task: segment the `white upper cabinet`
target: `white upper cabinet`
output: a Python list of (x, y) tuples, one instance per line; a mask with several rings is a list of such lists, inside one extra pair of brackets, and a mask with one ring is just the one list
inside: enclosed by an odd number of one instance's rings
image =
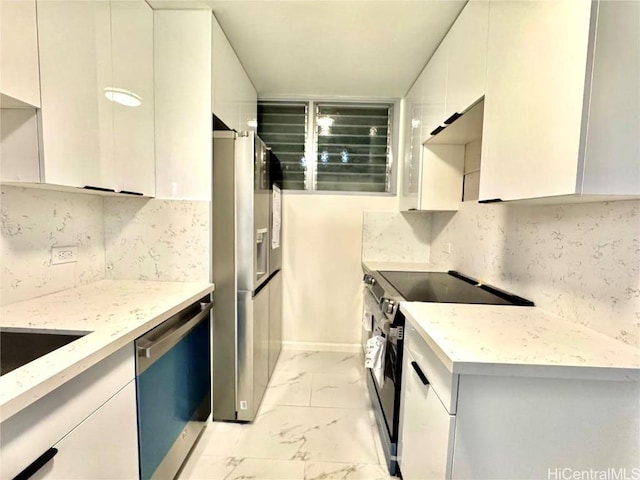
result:
[(0, 73), (0, 106), (5, 107), (25, 106), (40, 107), (40, 94), (36, 13), (36, 0), (1, 0), (0, 5)]
[(212, 105), (213, 113), (230, 128), (238, 131), (257, 130), (257, 93), (253, 85), (220, 26), (214, 16), (213, 18), (212, 50), (213, 76), (213, 100)]
[(110, 2), (102, 0), (87, 2), (38, 0), (38, 26), (42, 99), (42, 137), (44, 168), (42, 179), (44, 183), (80, 187), (89, 186), (107, 188), (113, 183), (113, 105), (105, 96), (105, 90), (112, 85)]
[(162, 198), (211, 201), (212, 175), (212, 64), (212, 13), (207, 10), (155, 10), (154, 15), (155, 106), (156, 186), (156, 196)]
[[(454, 135), (449, 135), (453, 130), (448, 126), (446, 139), (440, 141), (446, 133), (441, 133), (452, 115), (466, 112), (484, 96), (486, 67), (486, 52), (489, 4), (484, 0), (471, 0), (464, 8), (454, 24), (431, 58), (406, 97), (407, 109), (412, 111), (414, 116), (406, 120), (403, 131), (405, 136), (403, 187), (400, 203), (400, 210), (412, 208), (435, 211), (444, 210), (458, 210), (462, 195), (465, 143), (477, 139), (467, 133), (473, 129), (467, 127), (460, 129), (456, 124)], [(412, 192), (407, 185), (417, 190), (418, 200), (404, 192)], [(416, 136), (414, 130), (416, 125), (420, 126)], [(480, 136), (481, 124), (480, 120), (477, 136)], [(418, 96), (419, 107), (414, 106)], [(417, 183), (409, 183), (414, 177)]]
[(421, 138), (422, 142), (428, 140), (435, 129), (445, 121), (445, 113), (447, 86), (447, 58), (449, 46), (448, 41), (448, 37), (445, 38), (429, 61), (418, 80), (421, 86), (421, 100), (422, 104), (421, 127)]
[(419, 209), (419, 203), (420, 172), (422, 145), (421, 144), (421, 130), (420, 125), (422, 113), (421, 90), (420, 78), (414, 84), (403, 101), (402, 112), (403, 131), (402, 168), (402, 177), (400, 187), (399, 208), (403, 211)]
[(491, 2), (488, 44), (488, 60), (480, 185), (480, 200), (510, 200), (582, 195), (582, 199), (596, 199), (591, 195), (628, 196), (640, 194), (640, 87), (640, 2), (588, 2), (581, 0), (564, 0), (552, 2), (527, 1), (513, 2)]
[(438, 127), (445, 126), (452, 115), (465, 112), (484, 95), (485, 89), (489, 1), (485, 0), (470, 0), (462, 11), (421, 74), (422, 80), (422, 142), (428, 141), (437, 128), (436, 134), (441, 131)]
[(470, 0), (460, 14), (447, 35), (448, 51), (446, 101), (446, 108), (442, 120), (447, 119), (456, 113), (461, 114), (484, 95), (485, 89), (489, 6), (489, 0)]
[(39, 0), (38, 5), (38, 28), (42, 101), (42, 120), (41, 181), (48, 184), (79, 187), (94, 187), (114, 191), (128, 191), (152, 196), (154, 191), (153, 130), (153, 29), (151, 8), (142, 0), (126, 0), (114, 1), (94, 0), (90, 2)]
[(117, 173), (115, 190), (120, 191), (138, 192), (148, 196), (155, 196), (154, 108), (153, 23), (153, 12), (145, 0), (112, 1), (111, 8), (112, 32), (113, 87), (133, 96), (139, 105), (129, 106), (118, 103), (113, 103), (114, 131), (114, 165)]

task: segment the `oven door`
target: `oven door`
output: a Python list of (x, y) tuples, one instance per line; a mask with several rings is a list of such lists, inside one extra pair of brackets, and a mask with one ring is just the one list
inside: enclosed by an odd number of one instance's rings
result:
[(384, 369), (384, 381), (381, 387), (376, 380), (376, 387), (382, 410), (384, 414), (386, 425), (391, 442), (396, 442), (398, 434), (399, 406), (399, 398), (401, 381), (402, 349), (402, 342), (399, 338), (398, 332), (398, 328), (388, 327), (388, 332), (384, 335), (386, 339)]
[(372, 337), (375, 323), (375, 317), (381, 314), (376, 298), (369, 288), (364, 287), (363, 292), (363, 303), (362, 326), (361, 344), (362, 344), (363, 353), (366, 353), (366, 349), (367, 341)]
[(370, 303), (373, 314), (373, 330), (370, 336), (382, 336), (386, 341), (384, 354), (383, 381), (379, 382), (375, 374), (369, 372), (372, 376), (377, 396), (381, 409), (383, 413), (387, 431), (391, 442), (395, 443), (397, 439), (399, 408), (399, 397), (402, 354), (401, 328), (397, 328), (393, 323), (393, 319), (388, 317), (381, 309), (377, 299), (368, 288), (364, 301)]

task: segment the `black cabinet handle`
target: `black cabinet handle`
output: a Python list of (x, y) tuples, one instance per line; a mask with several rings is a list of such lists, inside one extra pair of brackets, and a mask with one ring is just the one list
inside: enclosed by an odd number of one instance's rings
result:
[(85, 189), (98, 191), (111, 192), (115, 193), (115, 190), (113, 189), (101, 187), (86, 185), (83, 188)]
[(502, 202), (503, 200), (499, 198), (494, 198), (496, 199), (479, 200), (478, 203), (482, 204), (495, 203)]
[(117, 193), (123, 194), (139, 196), (143, 196), (143, 193), (131, 191), (122, 190)]
[(449, 125), (456, 121), (456, 120), (462, 116), (462, 114), (456, 112), (453, 114), (447, 119), (444, 122), (445, 125)]
[(430, 132), (430, 135), (434, 136), (436, 135), (446, 128), (445, 126), (438, 126), (438, 127), (434, 129), (434, 130)]
[(427, 378), (418, 365), (415, 361), (412, 361), (411, 364), (418, 376), (423, 384), (424, 385), (429, 385), (429, 382)]
[(26, 480), (30, 478), (37, 472), (42, 468), (58, 453), (58, 449), (54, 448), (50, 448), (22, 471), (16, 476), (15, 476), (13, 480)]

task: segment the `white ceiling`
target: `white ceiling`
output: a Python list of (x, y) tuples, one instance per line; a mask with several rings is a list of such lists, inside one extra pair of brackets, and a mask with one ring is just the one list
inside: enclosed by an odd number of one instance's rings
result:
[(465, 0), (190, 0), (147, 0), (155, 8), (211, 8), (258, 92), (260, 97), (286, 96), (377, 97), (381, 98), (402, 97), (411, 86), (465, 4)]

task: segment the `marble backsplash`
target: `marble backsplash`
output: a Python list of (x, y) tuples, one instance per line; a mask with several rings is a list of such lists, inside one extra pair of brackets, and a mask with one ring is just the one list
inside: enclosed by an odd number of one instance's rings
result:
[[(0, 241), (0, 304), (4, 305), (71, 288), (103, 279), (105, 275), (104, 231), (103, 222), (103, 199), (99, 196), (42, 189), (17, 187), (2, 185), (0, 207), (2, 226)], [(77, 263), (51, 265), (51, 247), (76, 245), (78, 249)]]
[[(94, 282), (105, 278), (208, 282), (210, 261), (209, 242), (209, 230), (210, 202), (165, 200), (124, 197), (111, 197), (38, 188), (28, 188), (3, 185), (0, 206), (2, 225), (0, 240), (0, 304), (5, 305)], [(78, 246), (77, 263), (51, 265), (51, 246)]]
[(104, 197), (104, 234), (106, 254), (106, 277), (112, 279), (135, 279), (144, 280), (209, 282), (210, 251), (209, 246), (210, 232), (209, 228), (210, 202), (202, 201), (187, 201), (133, 198)]
[[(508, 204), (481, 205), (474, 202), (464, 203), (457, 213), (432, 213), (430, 261), (440, 269), (455, 269), (533, 300), (537, 306), (559, 316), (633, 345), (640, 345), (640, 201), (618, 201), (612, 202), (543, 206)], [(445, 253), (447, 243), (451, 243), (451, 253)]]
[(373, 262), (379, 261), (392, 262), (425, 263), (429, 262), (431, 233), (431, 214), (427, 212), (374, 212), (368, 211), (363, 213), (362, 260)]

